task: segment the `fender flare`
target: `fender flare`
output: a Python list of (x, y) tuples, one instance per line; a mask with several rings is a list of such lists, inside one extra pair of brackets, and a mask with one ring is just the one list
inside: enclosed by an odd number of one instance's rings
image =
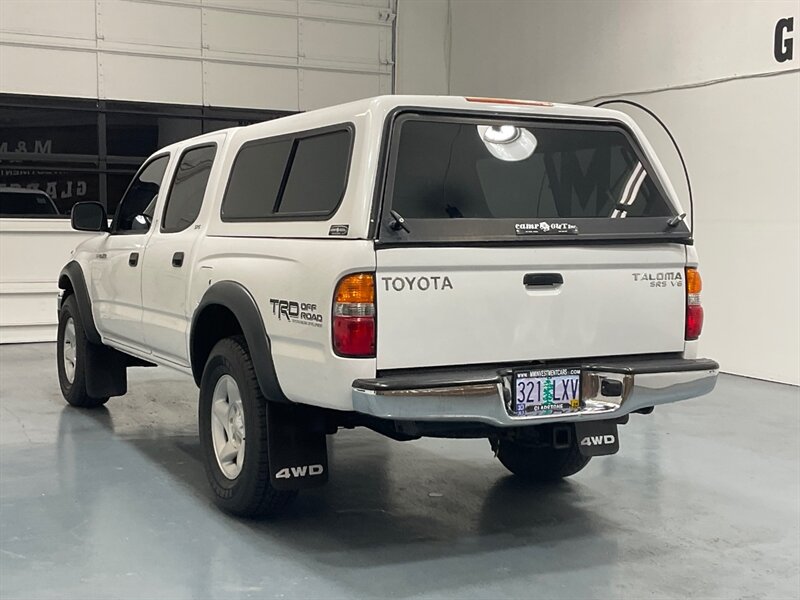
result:
[(66, 265), (60, 273), (58, 281), (58, 287), (63, 290), (71, 288), (76, 298), (78, 307), (78, 311), (87, 339), (94, 344), (102, 344), (101, 337), (97, 329), (93, 318), (92, 311), (91, 301), (82, 268), (78, 262), (73, 260)]
[(252, 360), (257, 380), (262, 393), (269, 401), (290, 402), (283, 392), (279, 383), (271, 352), (271, 342), (267, 333), (261, 313), (255, 300), (249, 291), (239, 283), (230, 280), (216, 282), (206, 290), (192, 317), (190, 336), (190, 360), (195, 381), (199, 385), (204, 364), (200, 364), (191, 356), (194, 352), (196, 330), (199, 319), (205, 308), (211, 305), (218, 305), (228, 309), (238, 321), (246, 341)]

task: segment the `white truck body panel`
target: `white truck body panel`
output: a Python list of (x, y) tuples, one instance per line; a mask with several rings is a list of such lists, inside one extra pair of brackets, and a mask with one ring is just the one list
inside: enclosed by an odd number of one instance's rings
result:
[[(683, 351), (684, 345), (685, 289), (683, 285), (684, 247), (675, 244), (642, 246), (575, 246), (500, 248), (396, 248), (377, 251), (378, 337), (377, 365), (379, 369), (514, 362)], [(523, 277), (529, 273), (559, 273), (565, 283), (544, 288), (523, 286)], [(643, 273), (664, 275), (656, 281), (642, 279)]]
[[(205, 239), (197, 259), (197, 269), (191, 292), (196, 307), (206, 289), (215, 282), (223, 280), (237, 281), (250, 291), (258, 306), (270, 339), (274, 364), (284, 393), (293, 401), (342, 410), (352, 410), (350, 387), (355, 379), (375, 376), (375, 358), (348, 359), (336, 356), (331, 347), (330, 322), (333, 290), (339, 279), (349, 273), (375, 270), (375, 253), (371, 243), (363, 240), (294, 240), (247, 237), (238, 241), (235, 250), (227, 238), (212, 236)], [(271, 299), (295, 301), (309, 306), (302, 312), (317, 315), (322, 320), (315, 324), (309, 319), (286, 320), (274, 308)]]
[(129, 236), (106, 236), (97, 244), (96, 253), (88, 258), (89, 268), (84, 272), (92, 274), (88, 277), (93, 310), (98, 323), (102, 323), (103, 332), (105, 337), (128, 348), (143, 347), (141, 279), (141, 271), (129, 272), (128, 265), (130, 254), (135, 252), (141, 254), (145, 249), (146, 235), (131, 235)]

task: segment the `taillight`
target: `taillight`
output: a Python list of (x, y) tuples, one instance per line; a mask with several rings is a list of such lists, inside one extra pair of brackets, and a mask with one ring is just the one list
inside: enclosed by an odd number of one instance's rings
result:
[(359, 273), (346, 276), (339, 281), (334, 295), (333, 312), (333, 348), (338, 355), (346, 357), (374, 357), (376, 344), (375, 303), (375, 292), (374, 275), (370, 273)]
[(704, 314), (700, 299), (700, 293), (702, 289), (702, 281), (698, 270), (694, 268), (686, 268), (686, 309), (685, 332), (685, 340), (690, 341), (698, 339), (702, 330), (704, 318)]

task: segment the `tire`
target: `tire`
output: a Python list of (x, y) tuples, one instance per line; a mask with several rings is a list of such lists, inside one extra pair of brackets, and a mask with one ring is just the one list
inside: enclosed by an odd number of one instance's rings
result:
[(108, 401), (108, 397), (95, 398), (89, 395), (86, 388), (87, 350), (90, 343), (86, 337), (82, 322), (77, 309), (77, 303), (74, 295), (70, 295), (64, 300), (59, 315), (57, 334), (57, 364), (59, 384), (63, 395), (68, 404), (75, 407), (86, 408), (95, 408), (103, 405)]
[(528, 446), (505, 439), (498, 440), (496, 449), (497, 457), (504, 466), (515, 475), (530, 481), (541, 482), (556, 481), (575, 474), (583, 469), (589, 462), (591, 458), (581, 454), (578, 444), (573, 435), (573, 442), (569, 447), (556, 449), (551, 446)]
[(297, 495), (296, 491), (278, 491), (271, 486), (269, 467), (267, 413), (267, 400), (261, 393), (244, 337), (238, 336), (221, 340), (215, 345), (204, 368), (200, 388), (199, 415), (199, 435), (204, 467), (217, 504), (225, 511), (238, 516), (251, 517), (275, 515), (283, 510)]

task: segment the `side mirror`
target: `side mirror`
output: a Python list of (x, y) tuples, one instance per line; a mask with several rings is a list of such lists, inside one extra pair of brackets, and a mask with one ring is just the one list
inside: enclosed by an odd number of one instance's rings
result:
[(79, 202), (72, 207), (71, 216), (71, 224), (72, 228), (79, 231), (102, 232), (108, 231), (108, 226), (105, 208), (99, 202)]

